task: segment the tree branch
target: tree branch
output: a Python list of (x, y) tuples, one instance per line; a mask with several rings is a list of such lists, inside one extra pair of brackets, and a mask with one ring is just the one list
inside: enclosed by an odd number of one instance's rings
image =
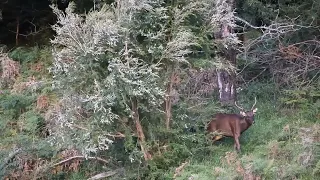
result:
[(108, 160), (103, 159), (98, 157), (92, 157), (78, 156), (74, 156), (69, 158), (64, 160), (52, 165), (52, 167), (57, 166), (72, 160), (75, 159), (84, 159), (97, 160), (102, 162), (106, 164), (109, 163)]
[(96, 180), (109, 177), (114, 175), (116, 174), (121, 170), (123, 170), (123, 168), (121, 168), (113, 171), (109, 171), (101, 173), (98, 174), (92, 177), (87, 179), (88, 180)]
[(105, 135), (115, 138), (125, 138), (125, 135), (119, 132), (115, 133), (117, 134), (111, 134), (109, 133)]

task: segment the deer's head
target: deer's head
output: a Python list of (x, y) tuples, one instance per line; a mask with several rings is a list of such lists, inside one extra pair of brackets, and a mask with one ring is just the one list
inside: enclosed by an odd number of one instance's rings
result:
[(257, 111), (257, 108), (255, 106), (257, 102), (256, 96), (255, 98), (255, 102), (252, 107), (249, 111), (245, 111), (245, 109), (237, 105), (236, 101), (235, 104), (235, 106), (239, 108), (240, 110), (240, 115), (244, 117), (245, 119), (249, 120), (253, 123), (255, 123), (254, 116)]

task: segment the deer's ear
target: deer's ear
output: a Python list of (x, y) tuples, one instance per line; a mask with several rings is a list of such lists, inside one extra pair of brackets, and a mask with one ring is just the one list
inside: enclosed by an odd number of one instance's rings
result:
[(240, 113), (242, 116), (246, 116), (246, 113), (242, 111), (240, 111)]
[(256, 108), (254, 109), (253, 110), (254, 115), (257, 111), (257, 108)]

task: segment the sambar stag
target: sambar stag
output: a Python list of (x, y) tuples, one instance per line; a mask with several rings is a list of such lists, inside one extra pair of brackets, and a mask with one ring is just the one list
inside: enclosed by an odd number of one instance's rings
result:
[(216, 114), (213, 118), (209, 123), (207, 127), (207, 131), (210, 133), (217, 133), (220, 135), (214, 135), (213, 137), (213, 141), (219, 140), (220, 139), (224, 136), (233, 137), (235, 142), (234, 147), (239, 153), (240, 149), (240, 144), (239, 139), (241, 134), (249, 128), (255, 122), (254, 117), (255, 113), (257, 112), (257, 108), (255, 108), (255, 107), (257, 100), (255, 96), (255, 102), (250, 111), (245, 111), (244, 108), (238, 106), (236, 102), (235, 101), (235, 106), (239, 108), (240, 110), (240, 114), (232, 114), (220, 113)]

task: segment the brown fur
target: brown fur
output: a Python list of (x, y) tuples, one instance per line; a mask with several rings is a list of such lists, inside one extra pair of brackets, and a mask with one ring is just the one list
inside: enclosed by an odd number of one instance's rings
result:
[[(210, 133), (214, 131), (222, 135), (216, 135), (213, 137), (213, 141), (219, 140), (220, 139), (224, 136), (226, 136), (233, 137), (235, 142), (234, 146), (237, 151), (240, 151), (240, 144), (239, 139), (241, 134), (249, 128), (254, 122), (254, 115), (257, 110), (257, 108), (253, 109), (256, 103), (253, 106), (250, 111), (246, 112), (240, 111), (240, 114), (230, 114), (220, 113), (216, 114), (210, 122), (207, 127), (207, 131)], [(243, 108), (240, 109), (243, 110)]]

